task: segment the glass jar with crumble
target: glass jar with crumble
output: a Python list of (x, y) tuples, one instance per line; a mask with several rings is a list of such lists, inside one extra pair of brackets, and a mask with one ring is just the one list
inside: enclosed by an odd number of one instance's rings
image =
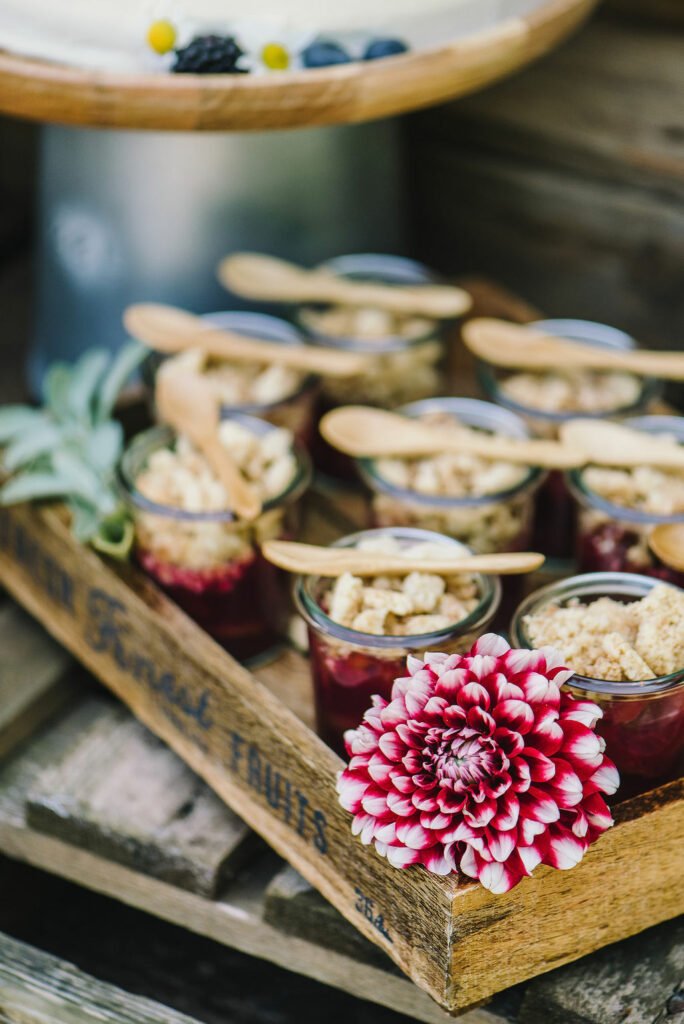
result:
[[(443, 323), (422, 317), (399, 315), (375, 308), (307, 304), (299, 307), (296, 314), (297, 323), (313, 344), (375, 355), (366, 371), (357, 377), (324, 381), (322, 389), (324, 407), (328, 409), (353, 402), (389, 408), (438, 393), (440, 389), (444, 351)], [(392, 285), (411, 285), (434, 283), (435, 277), (431, 271), (417, 262), (396, 256), (377, 254), (360, 254), (340, 257), (326, 262), (319, 268), (337, 276), (362, 281), (380, 282)]]
[[(684, 523), (684, 470), (664, 469), (648, 466), (621, 468), (589, 466), (568, 474), (569, 485), (578, 505), (577, 551), (579, 567), (582, 571), (620, 571), (646, 574), (684, 586), (684, 574), (663, 564), (649, 549), (649, 535), (659, 524)], [(674, 443), (684, 444), (684, 419), (676, 416), (646, 416), (627, 419), (624, 426), (669, 438)]]
[[(374, 524), (382, 527), (409, 526), (432, 530), (457, 539), (478, 553), (526, 550), (530, 543), (535, 492), (545, 478), (543, 472), (537, 468), (460, 453), (443, 452), (417, 458), (392, 458), (358, 459), (357, 464), (361, 478), (371, 490)], [(435, 398), (405, 405), (399, 412), (450, 432), (478, 432), (524, 439), (530, 434), (520, 417), (491, 403), (465, 398)]]
[[(343, 735), (346, 730), (357, 726), (375, 694), (388, 698), (395, 679), (406, 675), (406, 658), (411, 652), (429, 650), (448, 653), (464, 651), (488, 628), (499, 606), (501, 591), (499, 579), (472, 574), (445, 579), (434, 574), (409, 572), (406, 576), (363, 578), (346, 574), (336, 580), (311, 576), (298, 578), (295, 583), (295, 602), (308, 627), (318, 733), (337, 753), (344, 754)], [(398, 553), (410, 550), (425, 557), (446, 545), (465, 555), (469, 550), (451, 538), (423, 530), (395, 528), (364, 531), (338, 540), (334, 546), (355, 547), (375, 552)]]
[[(237, 414), (254, 416), (291, 431), (297, 440), (308, 446), (313, 438), (315, 409), (320, 379), (288, 367), (265, 363), (261, 364), (215, 359), (197, 350), (190, 350), (167, 360), (158, 353), (152, 353), (145, 364), (143, 374), (152, 393), (156, 374), (164, 368), (172, 368), (200, 374), (210, 382), (220, 400), (223, 415), (227, 417)], [(305, 343), (302, 334), (290, 323), (274, 316), (249, 311), (231, 311), (209, 314), (203, 318), (210, 324), (256, 339), (288, 345)]]
[(512, 644), (521, 648), (557, 647), (577, 673), (565, 684), (578, 698), (592, 700), (604, 711), (596, 730), (605, 739), (607, 752), (620, 771), (622, 781), (618, 796), (622, 798), (678, 776), (684, 757), (684, 590), (643, 575), (601, 572), (577, 576), (547, 586), (530, 595), (518, 608), (511, 626)]
[[(483, 391), (489, 399), (523, 417), (534, 436), (555, 439), (562, 424), (573, 418), (621, 418), (647, 409), (661, 391), (657, 382), (620, 371), (575, 370), (561, 373), (556, 371), (537, 372), (509, 370), (478, 363), (478, 378)], [(535, 545), (547, 555), (564, 558), (571, 557), (575, 527), (573, 504), (562, 472), (554, 471), (549, 476), (537, 499)], [(571, 319), (550, 319), (533, 322), (529, 326), (553, 336), (605, 348), (624, 350), (636, 347), (634, 339), (617, 329), (595, 322)]]
[(120, 484), (134, 515), (136, 559), (149, 576), (193, 619), (233, 655), (243, 660), (266, 650), (281, 632), (287, 612), (287, 589), (280, 573), (261, 556), (261, 546), (267, 539), (294, 536), (299, 500), (310, 482), (310, 463), (304, 450), (294, 442), (291, 433), (252, 417), (236, 416), (221, 422), (220, 438), (263, 500), (262, 513), (253, 521), (242, 520), (229, 510), (226, 492), (202, 456), (187, 439), (162, 426), (138, 434), (126, 450), (119, 469)]

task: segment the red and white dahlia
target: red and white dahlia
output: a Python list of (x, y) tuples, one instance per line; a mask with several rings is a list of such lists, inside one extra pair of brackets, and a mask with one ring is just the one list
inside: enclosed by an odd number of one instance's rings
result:
[(590, 701), (578, 700), (559, 687), (572, 675), (555, 649), (514, 650), (498, 635), (488, 634), (479, 639), (468, 655), (426, 654), (424, 660), (408, 657), (408, 677), (395, 680), (390, 702), (376, 696), (361, 725), (344, 736), (351, 762), (338, 778), (339, 803), (354, 816), (352, 830), (400, 869), (417, 863), (442, 876), (458, 869), (496, 893), (505, 893), (542, 863), (564, 870), (577, 865), (592, 842), (614, 823), (602, 794), (614, 794), (620, 782), (616, 768), (604, 753), (604, 741), (593, 730), (603, 711)]

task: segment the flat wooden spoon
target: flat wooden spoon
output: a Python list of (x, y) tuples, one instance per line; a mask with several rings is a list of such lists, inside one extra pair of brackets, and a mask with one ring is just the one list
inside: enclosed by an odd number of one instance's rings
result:
[(368, 356), (364, 353), (352, 353), (308, 345), (280, 344), (241, 335), (209, 324), (206, 320), (173, 306), (152, 303), (131, 305), (125, 311), (123, 317), (124, 326), (130, 334), (151, 348), (167, 354), (176, 354), (191, 348), (199, 349), (215, 357), (231, 360), (285, 365), (306, 372), (332, 377), (349, 377), (364, 372), (368, 366)]
[(218, 399), (200, 377), (170, 372), (158, 374), (155, 395), (157, 409), (162, 420), (179, 432), (186, 434), (203, 455), (224, 486), (229, 496), (230, 508), (242, 518), (249, 520), (255, 519), (261, 512), (261, 501), (254, 489), (245, 479), (236, 463), (220, 440), (219, 433), (220, 416)]
[(544, 562), (544, 555), (532, 552), (524, 552), (476, 555), (450, 555), (446, 546), (444, 556), (439, 558), (413, 557), (408, 550), (406, 555), (388, 555), (351, 548), (325, 547), (289, 541), (271, 540), (265, 543), (263, 550), (266, 559), (283, 569), (300, 574), (337, 577), (349, 572), (361, 576), (390, 575), (404, 575), (415, 571), (447, 576), (463, 573), (481, 573), (487, 575), (506, 575), (521, 574), (536, 571)]
[(684, 380), (684, 352), (621, 351), (558, 338), (541, 333), (535, 329), (492, 318), (475, 318), (464, 325), (463, 336), (466, 346), (479, 358), (489, 363), (503, 367), (536, 370), (553, 370), (560, 371), (574, 369), (620, 370), (643, 376), (651, 376), (665, 379)]
[(680, 523), (662, 524), (655, 527), (649, 538), (649, 546), (656, 556), (666, 565), (680, 572), (684, 572), (684, 522)]
[(583, 456), (583, 462), (603, 466), (619, 467), (654, 466), (664, 468), (684, 469), (684, 445), (660, 436), (637, 430), (615, 423), (593, 419), (574, 419), (563, 424), (560, 429), (560, 436), (564, 445)]
[(470, 454), (532, 466), (551, 468), (572, 468), (584, 464), (582, 453), (553, 441), (514, 438), (466, 431), (456, 434), (398, 414), (365, 406), (345, 406), (332, 411), (324, 416), (320, 424), (321, 433), (330, 444), (346, 454), (359, 458), (388, 456), (411, 457), (436, 454), (445, 451)]
[(226, 258), (219, 264), (218, 273), (220, 281), (232, 292), (253, 299), (294, 302), (326, 302), (363, 307), (378, 307), (398, 314), (419, 315), (436, 319), (448, 319), (460, 316), (472, 306), (471, 296), (459, 287), (436, 285), (395, 285), (351, 280), (323, 270), (309, 270), (284, 260), (256, 253), (237, 253)]

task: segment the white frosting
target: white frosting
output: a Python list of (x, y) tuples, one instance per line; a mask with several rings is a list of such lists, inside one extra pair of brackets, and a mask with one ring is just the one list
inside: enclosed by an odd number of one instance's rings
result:
[(489, 27), (510, 10), (525, 5), (516, 0), (443, 0), (249, 0), (69, 0), (0, 0), (0, 49), (95, 70), (113, 71), (167, 70), (171, 58), (160, 58), (149, 50), (144, 39), (149, 26), (155, 19), (166, 18), (179, 28), (179, 45), (185, 45), (193, 36), (205, 32), (262, 37), (263, 42), (312, 37), (318, 33), (341, 39), (355, 57), (368, 36), (388, 36), (405, 39), (413, 49)]

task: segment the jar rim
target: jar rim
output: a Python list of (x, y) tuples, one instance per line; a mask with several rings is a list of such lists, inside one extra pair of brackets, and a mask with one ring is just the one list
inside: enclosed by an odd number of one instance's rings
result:
[[(540, 467), (527, 467), (527, 473), (519, 482), (503, 490), (487, 494), (456, 497), (445, 495), (430, 495), (394, 484), (384, 478), (378, 470), (378, 457), (355, 459), (356, 464), (364, 481), (374, 490), (411, 503), (431, 508), (450, 509), (484, 507), (514, 498), (540, 484), (545, 474)], [(493, 403), (471, 398), (445, 397), (427, 399), (407, 404), (394, 411), (418, 418), (422, 412), (433, 410), (450, 412), (462, 419), (466, 426), (478, 426), (477, 419), (483, 422), (488, 418), (504, 422), (511, 428), (505, 436), (516, 437), (523, 439), (529, 438), (530, 432), (523, 420), (516, 414)]]
[[(654, 525), (679, 523), (684, 521), (684, 511), (667, 514), (655, 513), (620, 505), (601, 496), (588, 485), (585, 479), (586, 470), (593, 467), (582, 467), (568, 471), (566, 475), (568, 486), (576, 500), (585, 506), (595, 508), (616, 520), (641, 525)], [(647, 433), (655, 434), (669, 432), (677, 434), (684, 446), (684, 420), (677, 416), (655, 415), (651, 416), (633, 417), (625, 420), (622, 425), (635, 429), (640, 429)]]
[[(480, 597), (478, 604), (466, 617), (442, 629), (428, 633), (403, 636), (375, 635), (342, 626), (324, 612), (314, 594), (314, 587), (322, 577), (313, 575), (295, 577), (293, 590), (296, 607), (308, 625), (328, 635), (356, 646), (375, 648), (382, 650), (401, 648), (422, 649), (451, 640), (456, 633), (465, 635), (477, 629), (495, 615), (501, 600), (502, 591), (500, 578), (473, 573), (477, 580)], [(392, 536), (400, 540), (412, 540), (416, 542), (436, 542), (459, 549), (465, 554), (472, 554), (471, 550), (453, 538), (431, 531), (406, 527), (386, 527), (359, 531), (334, 541), (331, 547), (353, 547), (362, 539), (369, 537)]]
[[(579, 411), (556, 411), (539, 409), (517, 401), (502, 392), (497, 375), (499, 368), (480, 360), (476, 360), (476, 372), (480, 385), (489, 398), (517, 413), (553, 423), (562, 423), (575, 418), (605, 419), (637, 411), (659, 395), (662, 389), (660, 382), (654, 378), (641, 378), (640, 395), (632, 402), (597, 412)], [(599, 322), (566, 318), (547, 318), (530, 322), (527, 327), (544, 329), (549, 333), (565, 339), (599, 347), (627, 350), (636, 348), (636, 341), (625, 332)], [(595, 337), (573, 337), (573, 330), (579, 333), (583, 328), (589, 332), (594, 331)], [(511, 371), (502, 371), (510, 375)]]
[[(159, 424), (136, 435), (128, 445), (117, 466), (117, 483), (126, 500), (142, 511), (167, 518), (195, 523), (237, 523), (246, 522), (229, 509), (203, 512), (192, 512), (169, 505), (162, 505), (147, 498), (137, 490), (132, 466), (135, 456), (139, 454), (147, 458), (153, 452), (169, 445), (178, 435), (172, 428)], [(302, 495), (310, 483), (312, 472), (310, 458), (302, 446), (295, 440), (291, 446), (297, 462), (296, 471), (286, 487), (278, 494), (265, 501), (262, 507), (262, 514), (276, 508), (292, 503)], [(237, 421), (255, 433), (262, 435), (279, 428), (254, 417), (235, 414), (222, 418)]]
[[(637, 574), (617, 572), (596, 572), (577, 575), (547, 584), (526, 597), (517, 608), (511, 620), (510, 632), (513, 645), (525, 649), (532, 647), (523, 624), (524, 617), (545, 607), (552, 602), (564, 604), (573, 597), (611, 597), (620, 596), (637, 600), (646, 596), (659, 584), (684, 592), (674, 584), (651, 577)], [(576, 673), (566, 682), (566, 686), (580, 691), (588, 696), (592, 694), (623, 700), (634, 700), (665, 695), (684, 686), (684, 665), (679, 669), (667, 675), (640, 681), (615, 681), (598, 679)]]
[[(422, 284), (437, 283), (441, 278), (421, 262), (392, 254), (370, 253), (356, 253), (333, 258), (317, 265), (315, 269), (331, 271), (341, 277), (394, 284)], [(329, 347), (380, 355), (397, 352), (432, 343), (440, 338), (440, 321), (425, 318), (430, 324), (423, 333), (411, 338), (392, 335), (367, 341), (352, 337), (331, 335), (313, 328), (306, 323), (306, 315), (309, 311), (330, 308), (334, 303), (308, 303), (300, 303), (295, 309), (294, 318), (297, 326), (312, 344)]]

